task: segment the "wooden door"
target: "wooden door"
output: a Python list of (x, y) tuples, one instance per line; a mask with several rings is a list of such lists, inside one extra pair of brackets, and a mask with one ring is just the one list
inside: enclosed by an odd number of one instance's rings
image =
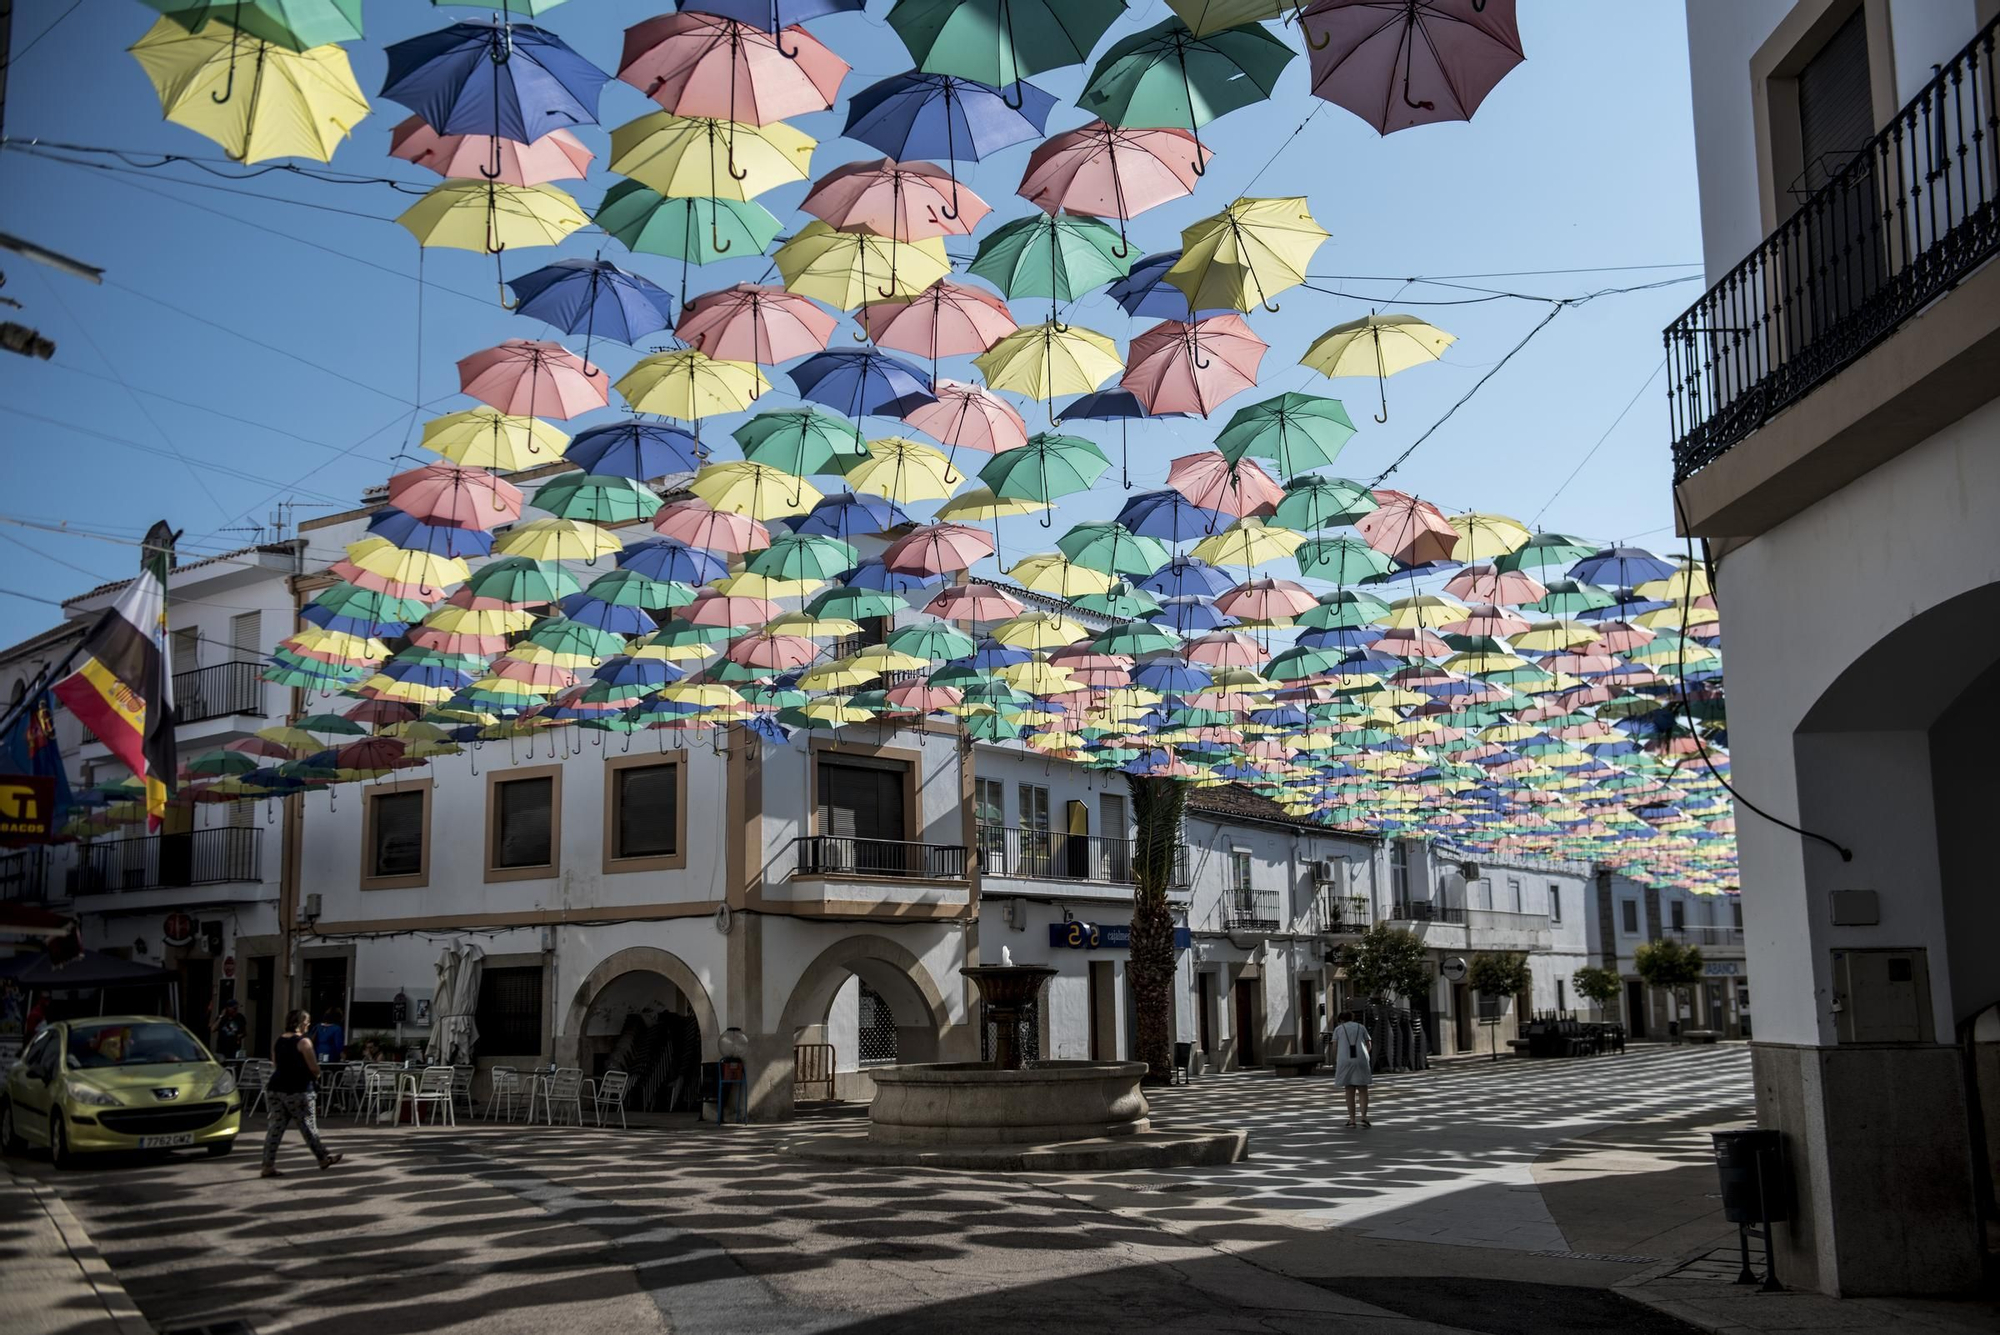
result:
[(1258, 1065), (1256, 989), (1259, 981), (1252, 979), (1238, 979), (1234, 987), (1235, 1011), (1235, 1027), (1237, 1043), (1237, 1063), (1242, 1069)]

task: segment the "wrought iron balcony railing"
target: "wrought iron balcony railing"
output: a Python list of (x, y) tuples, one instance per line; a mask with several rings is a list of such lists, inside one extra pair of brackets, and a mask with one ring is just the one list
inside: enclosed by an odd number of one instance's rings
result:
[[(1134, 841), (1126, 838), (1094, 836), (981, 824), (977, 833), (978, 865), (983, 876), (1069, 881), (1111, 885), (1130, 885), (1133, 879)], [(1186, 846), (1176, 847), (1171, 885), (1182, 888), (1188, 884)]]
[(176, 722), (183, 724), (232, 715), (264, 716), (264, 683), (260, 678), (261, 665), (253, 662), (229, 662), (178, 673), (173, 676)]
[(1462, 907), (1448, 906), (1425, 900), (1398, 901), (1392, 908), (1391, 919), (1395, 921), (1420, 922), (1439, 922), (1453, 924), (1465, 924), (1467, 911)]
[(795, 839), (796, 876), (840, 875), (899, 877), (934, 879), (964, 879), (967, 875), (967, 851), (964, 846), (837, 836), (815, 835)]
[(178, 888), (260, 880), (262, 872), (260, 853), (262, 830), (254, 827), (222, 827), (183, 833), (100, 840), (76, 846), (76, 861), (68, 873), (68, 891), (72, 896), (165, 888)]
[(1719, 947), (1724, 946), (1741, 946), (1744, 941), (1743, 928), (1724, 925), (1684, 925), (1664, 927), (1663, 935), (1689, 945)]
[(2000, 130), (1994, 69), (1997, 18), (1942, 67), (1927, 85), (1748, 256), (1664, 331), (1676, 484), (1704, 467), (1890, 336), (1901, 324), (2000, 252)]
[(44, 846), (34, 846), (0, 853), (0, 900), (43, 904), (50, 898), (50, 877), (54, 861), (51, 848)]
[(1279, 892), (1275, 890), (1254, 890), (1232, 889), (1225, 892), (1222, 907), (1223, 925), (1226, 930), (1259, 931), (1279, 931), (1284, 927)]

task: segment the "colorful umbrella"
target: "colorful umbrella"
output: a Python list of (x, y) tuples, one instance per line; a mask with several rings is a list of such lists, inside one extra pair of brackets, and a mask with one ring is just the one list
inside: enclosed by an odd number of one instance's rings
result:
[(772, 365), (824, 349), (836, 326), (836, 320), (804, 297), (776, 288), (743, 283), (701, 296), (685, 306), (675, 331), (681, 339), (714, 359)]
[[(1356, 429), (1338, 400), (1299, 393), (1285, 393), (1238, 410), (1214, 442), (1219, 451), (1234, 462), (1248, 455), (1276, 461), (1278, 474), (1291, 479), (1314, 468), (1331, 465)], [(1309, 528), (1318, 524), (1303, 524), (1294, 527)]]
[(1022, 417), (1007, 402), (985, 387), (946, 379), (933, 380), (934, 401), (911, 408), (902, 415), (905, 422), (955, 450), (959, 446), (988, 453), (998, 453), (1025, 445), (1028, 433)]
[(821, 499), (821, 493), (801, 478), (766, 465), (742, 462), (710, 465), (701, 470), (689, 485), (689, 490), (716, 511), (740, 515), (760, 522), (774, 517), (809, 512)]
[(1217, 451), (1203, 451), (1172, 460), (1167, 479), (1168, 485), (1187, 497), (1194, 505), (1239, 519), (1249, 515), (1272, 513), (1284, 494), (1275, 481), (1253, 461), (1232, 462)]
[(823, 175), (798, 207), (839, 229), (861, 229), (903, 241), (953, 234), (970, 236), (978, 222), (990, 212), (990, 205), (957, 183), (952, 173), (925, 161), (900, 162), (887, 157), (878, 160), (847, 163)]
[[(1111, 46), (1099, 59), (1078, 99), (1078, 106), (1119, 127), (1184, 127), (1191, 135), (1216, 117), (1270, 96), (1279, 75), (1294, 56), (1294, 50), (1254, 23), (1197, 37), (1179, 18), (1170, 18)], [(1196, 177), (1205, 173), (1206, 163), (1198, 144), (1191, 167)]]
[(1276, 311), (1275, 294), (1304, 281), (1311, 257), (1330, 235), (1311, 217), (1304, 197), (1239, 198), (1221, 213), (1198, 221), (1182, 230), (1182, 257), (1164, 274), (1164, 280), (1182, 290), (1192, 309), (1252, 310), (1257, 303)]
[(1118, 513), (1117, 522), (1139, 535), (1152, 537), (1171, 543), (1193, 541), (1214, 533), (1222, 526), (1223, 518), (1219, 511), (1197, 506), (1178, 490), (1172, 488), (1133, 495)]
[(1097, 40), (1126, 7), (1122, 0), (896, 0), (887, 17), (921, 71), (975, 79), (996, 87), (1019, 83), (1027, 75), (1085, 61)]
[[(899, 160), (945, 158), (956, 186), (955, 163), (960, 156), (976, 160), (1014, 144), (1040, 137), (1056, 98), (1031, 84), (1015, 83), (1011, 99), (994, 86), (949, 75), (912, 71), (880, 81), (851, 96), (843, 136), (869, 145)], [(940, 215), (953, 219), (958, 212), (955, 194), (953, 207)]]
[(669, 197), (636, 181), (620, 181), (608, 190), (593, 221), (632, 250), (678, 258), (689, 264), (705, 264), (732, 254), (738, 256), (763, 252), (782, 229), (778, 219), (756, 201), (683, 196)]
[(1383, 489), (1374, 492), (1379, 508), (1355, 520), (1355, 526), (1370, 546), (1407, 566), (1452, 559), (1461, 539), (1457, 532), (1433, 504), (1399, 491)]
[(441, 416), (425, 425), (421, 439), (422, 445), (463, 466), (510, 472), (553, 461), (562, 455), (569, 437), (532, 417), (510, 416), (489, 406)]
[(635, 87), (670, 113), (760, 125), (831, 108), (850, 66), (800, 27), (777, 33), (718, 14), (686, 11), (658, 16), (627, 28), (617, 78)]
[(509, 415), (569, 419), (607, 404), (609, 389), (604, 372), (555, 343), (518, 339), (512, 339), (458, 361), (461, 391)]
[(673, 297), (648, 280), (601, 259), (564, 258), (509, 281), (508, 286), (517, 299), (516, 314), (546, 322), (567, 333), (585, 333), (587, 341), (599, 334), (630, 346), (671, 324)]
[(702, 418), (744, 410), (770, 388), (770, 382), (754, 364), (714, 359), (691, 347), (649, 355), (633, 365), (613, 386), (635, 411), (650, 412), (698, 424)]
[(661, 506), (660, 500), (649, 487), (636, 480), (620, 476), (583, 473), (566, 473), (545, 481), (535, 494), (534, 505), (560, 518), (581, 520), (600, 525), (620, 524), (650, 518)]
[(1191, 132), (1168, 128), (1122, 128), (1097, 120), (1049, 138), (1032, 152), (1017, 193), (1051, 215), (1062, 212), (1120, 219), (1120, 259), (1125, 259), (1124, 221), (1164, 202), (1190, 194), (1200, 173), (1197, 166), (1205, 151)]
[(771, 465), (802, 476), (834, 469), (840, 459), (857, 459), (867, 452), (867, 441), (859, 428), (839, 415), (811, 406), (799, 409), (771, 409), (758, 413), (731, 433), (748, 461)]
[[(209, 22), (193, 33), (169, 18), (161, 18), (130, 50), (158, 94), (164, 118), (216, 141), (233, 160), (246, 163), (295, 156), (326, 162), (370, 107), (353, 78), (346, 51), (330, 44), (300, 51), (246, 36), (226, 23)], [(238, 62), (245, 64), (243, 95), (235, 95)]]
[(783, 122), (758, 126), (706, 117), (685, 117), (657, 111), (613, 130), (610, 169), (669, 196), (693, 196), (745, 200), (789, 182), (808, 179), (815, 140)]
[(424, 245), (478, 251), (495, 255), (512, 247), (532, 247), (556, 244), (590, 221), (569, 195), (550, 185), (518, 186), (491, 181), (447, 181), (432, 189), (396, 219)]
[(1165, 321), (1132, 339), (1126, 371), (1119, 382), (1140, 398), (1148, 413), (1191, 412), (1206, 417), (1219, 402), (1256, 384), (1256, 371), (1268, 345), (1256, 337), (1238, 314), (1230, 313), (1192, 322)]
[(297, 53), (328, 44), (356, 40), (362, 36), (362, 0), (144, 0), (193, 34), (199, 32), (213, 19), (250, 37)]
[(583, 58), (552, 33), (533, 25), (498, 21), (460, 23), (388, 46), (383, 95), (408, 107), (442, 135), (472, 134), (530, 143), (552, 129), (595, 123), (599, 94), (610, 76)]
[(773, 257), (789, 291), (826, 302), (842, 310), (851, 310), (876, 300), (912, 297), (950, 273), (950, 261), (939, 237), (903, 243), (869, 233), (839, 231), (816, 219), (797, 232)]
[[(980, 479), (991, 487), (996, 497), (1051, 502), (1060, 497), (1087, 490), (1109, 467), (1109, 462), (1093, 443), (1078, 437), (1042, 432), (1032, 435), (1023, 447), (996, 455), (979, 472)], [(1044, 516), (1043, 527), (1051, 526), (1052, 520)]]
[(875, 301), (863, 306), (857, 316), (871, 341), (883, 348), (929, 355), (934, 371), (938, 357), (981, 354), (1018, 327), (1004, 301), (983, 289), (941, 279), (911, 299)]
[(808, 358), (788, 372), (801, 397), (836, 409), (847, 417), (856, 419), (873, 415), (897, 417), (933, 400), (929, 378), (920, 370), (874, 349), (831, 349)]
[(1350, 110), (1384, 134), (1436, 121), (1469, 119), (1493, 87), (1524, 58), (1512, 0), (1318, 0), (1305, 8), (1300, 19), (1309, 46), (1313, 94)]
[(887, 571), (926, 575), (963, 571), (994, 552), (994, 540), (982, 530), (955, 523), (934, 523), (918, 527), (889, 545), (882, 554), (882, 566)]
[(948, 498), (963, 479), (943, 453), (928, 445), (897, 436), (870, 441), (865, 455), (843, 461), (842, 474), (848, 485), (858, 491), (879, 495), (898, 503)]
[(1053, 320), (1015, 331), (973, 360), (990, 387), (1014, 391), (1045, 400), (1051, 406), (1050, 419), (1054, 420), (1052, 407), (1055, 397), (1095, 390), (1123, 368), (1114, 342), (1106, 336), (1078, 326), (1066, 325)]
[(394, 475), (388, 480), (387, 497), (389, 504), (426, 523), (486, 531), (519, 518), (524, 498), (519, 488), (480, 468), (459, 467), (450, 463), (434, 463)]
[(701, 464), (698, 441), (686, 431), (666, 424), (631, 421), (592, 428), (573, 437), (564, 457), (593, 474), (621, 476), (644, 481), (697, 470)]
[(992, 281), (1009, 298), (1047, 296), (1054, 302), (1074, 300), (1095, 288), (1126, 275), (1124, 256), (1128, 253), (1121, 236), (1097, 219), (1068, 214), (1039, 214), (1013, 220), (983, 238), (968, 271)]
[(392, 130), (390, 155), (434, 171), (443, 178), (479, 178), (494, 162), (498, 164), (497, 180), (505, 184), (527, 186), (585, 177), (595, 155), (567, 129), (555, 128), (528, 144), (487, 135), (440, 135), (419, 116), (411, 115)]
[(1299, 362), (1329, 377), (1374, 375), (1383, 400), (1377, 422), (1387, 422), (1385, 377), (1425, 362), (1439, 360), (1444, 352), (1457, 338), (1410, 314), (1371, 315), (1333, 327), (1316, 339)]
[[(1374, 494), (1362, 484), (1342, 479), (1307, 474), (1290, 478), (1285, 485), (1285, 497), (1278, 505), (1275, 518), (1290, 527), (1303, 531), (1348, 524), (1377, 508)], [(1227, 447), (1222, 447), (1226, 457), (1231, 453)]]

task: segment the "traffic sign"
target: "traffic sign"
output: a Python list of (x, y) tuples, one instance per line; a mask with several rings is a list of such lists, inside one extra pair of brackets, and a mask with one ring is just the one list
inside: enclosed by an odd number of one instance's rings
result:
[(1454, 984), (1464, 981), (1468, 973), (1468, 966), (1465, 958), (1453, 956), (1446, 959), (1442, 962), (1440, 970), (1443, 977)]

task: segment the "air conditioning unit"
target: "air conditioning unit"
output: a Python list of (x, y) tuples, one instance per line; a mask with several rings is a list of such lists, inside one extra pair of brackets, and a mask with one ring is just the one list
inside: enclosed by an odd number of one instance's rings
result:
[(856, 868), (855, 845), (852, 841), (843, 839), (825, 839), (820, 841), (817, 850), (817, 870), (824, 873), (843, 874), (852, 874)]
[(1470, 860), (1459, 863), (1458, 872), (1462, 879), (1469, 883), (1478, 880), (1481, 874), (1480, 866), (1475, 862)]
[(1312, 871), (1314, 883), (1321, 886), (1337, 886), (1342, 885), (1345, 859), (1323, 858), (1312, 861)]

